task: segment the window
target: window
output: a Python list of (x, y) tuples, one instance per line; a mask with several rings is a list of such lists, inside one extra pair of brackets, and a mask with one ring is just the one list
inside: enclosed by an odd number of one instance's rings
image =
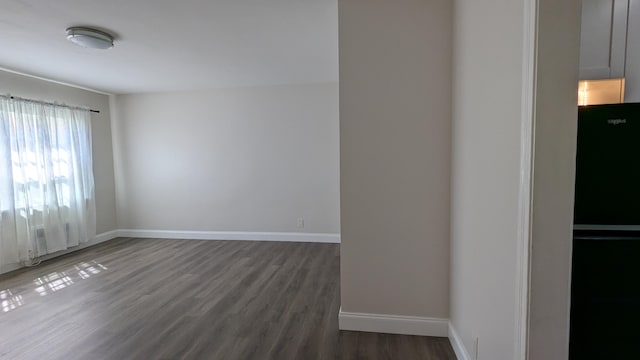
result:
[[(45, 207), (45, 194), (48, 190), (47, 186), (51, 186), (58, 203), (64, 206), (70, 206), (71, 198), (68, 179), (71, 175), (70, 168), (70, 153), (72, 149), (68, 140), (57, 144), (49, 149), (51, 151), (46, 154), (39, 153), (37, 145), (39, 140), (34, 138), (33, 147), (28, 147), (25, 151), (11, 150), (11, 156), (12, 170), (15, 196), (14, 205), (16, 209), (24, 209), (28, 207), (42, 211)], [(47, 161), (44, 161), (43, 156), (49, 157), (52, 172), (50, 179), (47, 175)], [(53, 129), (53, 132), (65, 137), (65, 129)]]
[(95, 209), (91, 143), (90, 111), (26, 100), (0, 97), (0, 265), (22, 261), (29, 261), (38, 256), (68, 248), (90, 240), (95, 236)]

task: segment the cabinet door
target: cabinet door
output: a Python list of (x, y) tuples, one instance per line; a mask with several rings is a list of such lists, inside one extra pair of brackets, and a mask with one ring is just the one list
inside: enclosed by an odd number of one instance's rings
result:
[(640, 0), (631, 0), (629, 8), (628, 27), (625, 78), (626, 76), (625, 97), (625, 102), (640, 102)]
[(582, 7), (582, 19), (580, 61), (580, 79), (600, 79), (624, 77), (627, 33), (627, 24), (629, 0), (583, 0)]

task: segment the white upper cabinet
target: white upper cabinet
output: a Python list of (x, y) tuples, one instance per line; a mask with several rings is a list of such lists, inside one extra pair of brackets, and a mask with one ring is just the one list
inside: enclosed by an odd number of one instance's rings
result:
[(640, 102), (640, 0), (631, 0), (630, 2), (629, 9), (626, 57), (626, 68), (625, 75), (626, 79), (625, 94), (625, 102)]
[(581, 80), (588, 79), (603, 79), (625, 77), (625, 63), (627, 39), (627, 24), (629, 5), (629, 0), (583, 0), (582, 7), (582, 21), (579, 76)]

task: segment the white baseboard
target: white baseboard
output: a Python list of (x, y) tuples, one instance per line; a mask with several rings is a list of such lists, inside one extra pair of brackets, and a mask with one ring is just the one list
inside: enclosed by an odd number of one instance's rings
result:
[(97, 234), (95, 238), (91, 241), (85, 244), (79, 246), (83, 246), (87, 244), (92, 244), (90, 245), (86, 245), (89, 246), (94, 245), (102, 242), (114, 239), (120, 236), (119, 234), (119, 230), (114, 230), (106, 232), (99, 234)]
[(469, 354), (462, 341), (462, 340), (451, 323), (449, 323), (448, 330), (449, 339), (458, 360), (472, 360), (472, 358)]
[(24, 266), (20, 265), (22, 264), (6, 264), (8, 265), (4, 265), (0, 266), (0, 275), (6, 273), (19, 269)]
[(120, 237), (178, 239), (209, 240), (234, 240), (257, 241), (273, 241), (296, 242), (335, 243), (340, 243), (340, 235), (329, 233), (305, 233), (283, 232), (251, 232), (229, 231), (184, 231), (162, 230), (122, 229), (117, 231)]
[[(146, 238), (181, 239), (206, 240), (228, 240), (251, 241), (272, 241), (295, 242), (330, 243), (340, 243), (340, 234), (326, 233), (305, 233), (283, 232), (250, 232), (228, 231), (178, 231), (156, 230), (124, 229), (118, 229), (99, 234), (92, 240), (88, 242), (72, 248), (43, 256), (39, 259), (46, 260), (70, 253), (76, 251), (119, 237)], [(5, 273), (19, 269), (23, 267), (21, 264), (8, 264), (0, 267), (0, 274)]]
[[(96, 235), (94, 239), (87, 242), (71, 248), (43, 256), (40, 257), (39, 260), (43, 261), (47, 260), (70, 253), (92, 246), (96, 245), (103, 242), (114, 239), (119, 237), (119, 230), (113, 230)], [(6, 273), (12, 271), (19, 269), (26, 266), (19, 264), (8, 264), (0, 267), (0, 274)]]
[(448, 333), (448, 319), (410, 316), (385, 315), (377, 314), (344, 312), (340, 308), (339, 317), (339, 330), (345, 330), (371, 332), (395, 334), (414, 335), (424, 336), (447, 337)]

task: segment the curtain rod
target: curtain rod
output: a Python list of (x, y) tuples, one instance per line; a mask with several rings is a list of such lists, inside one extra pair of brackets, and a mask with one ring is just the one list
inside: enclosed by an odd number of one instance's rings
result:
[(72, 109), (87, 110), (90, 112), (95, 113), (100, 113), (100, 111), (98, 110), (90, 109), (77, 106), (72, 106), (63, 104), (59, 104), (55, 103), (42, 101), (38, 100), (24, 98), (4, 95), (0, 95), (0, 97), (4, 97), (5, 98), (22, 100), (30, 102), (38, 103), (48, 105), (59, 106), (68, 108)]

